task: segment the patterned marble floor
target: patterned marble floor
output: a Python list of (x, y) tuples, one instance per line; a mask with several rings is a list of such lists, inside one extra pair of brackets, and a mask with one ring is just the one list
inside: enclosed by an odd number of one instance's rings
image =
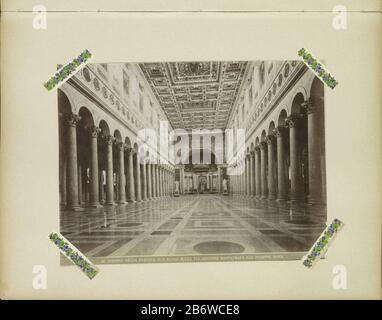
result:
[(303, 253), (311, 247), (324, 228), (326, 217), (326, 208), (320, 208), (304, 205), (279, 204), (275, 202), (262, 201), (236, 196), (202, 195), (187, 195), (179, 197), (138, 203), (132, 203), (122, 206), (87, 209), (81, 212), (61, 211), (60, 232), (89, 258), (94, 258), (100, 263), (113, 262), (113, 258), (127, 257), (190, 256), (244, 254), (287, 253), (296, 252)]

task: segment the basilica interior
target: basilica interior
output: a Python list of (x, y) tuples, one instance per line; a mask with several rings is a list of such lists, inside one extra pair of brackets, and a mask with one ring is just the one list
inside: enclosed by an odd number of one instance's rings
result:
[(238, 260), (249, 259), (299, 259), (313, 244), (324, 228), (326, 220), (326, 194), (324, 85), (301, 61), (222, 61), (88, 64), (58, 89), (59, 176), (60, 232), (94, 263), (121, 263)]

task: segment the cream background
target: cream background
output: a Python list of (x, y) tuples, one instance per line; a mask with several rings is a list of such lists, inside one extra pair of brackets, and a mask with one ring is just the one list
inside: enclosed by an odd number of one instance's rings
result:
[[(166, 8), (163, 1), (142, 4), (135, 1), (116, 1), (111, 4), (105, 1), (65, 1), (38, 1), (2, 1), (1, 41), (1, 200), (0, 204), (1, 298), (11, 299), (76, 298), (178, 299), (187, 298), (208, 299), (229, 298), (233, 299), (296, 298), (320, 299), (381, 298), (381, 115), (382, 25), (381, 10), (381, 1), (348, 1), (348, 29), (336, 31), (332, 27), (332, 9), (337, 1), (296, 1), (287, 7), (285, 0), (262, 5), (257, 2), (242, 1), (241, 5), (211, 0), (204, 8), (208, 10), (321, 10), (317, 12), (190, 13), (72, 12), (48, 12), (48, 30), (36, 30), (32, 28), (33, 13), (29, 12), (35, 4), (44, 4), (50, 10), (86, 9), (131, 10), (161, 9), (201, 10), (200, 1), (196, 1), (192, 9), (188, 1), (169, 1)], [(91, 281), (75, 267), (60, 266), (58, 250), (48, 239), (49, 232), (59, 229), (57, 91), (49, 92), (42, 85), (54, 72), (57, 63), (67, 63), (86, 48), (94, 54), (93, 62), (129, 62), (150, 61), (296, 59), (300, 47), (305, 47), (320, 59), (325, 59), (328, 68), (340, 84), (334, 89), (325, 88), (328, 221), (336, 217), (345, 222), (345, 226), (329, 250), (326, 260), (321, 261), (310, 271), (299, 261), (271, 262), (264, 261), (200, 263), (100, 265), (100, 273)], [(48, 290), (33, 290), (32, 285), (32, 267), (37, 264), (46, 266), (48, 274)], [(347, 267), (347, 290), (332, 289), (333, 267), (339, 264)]]

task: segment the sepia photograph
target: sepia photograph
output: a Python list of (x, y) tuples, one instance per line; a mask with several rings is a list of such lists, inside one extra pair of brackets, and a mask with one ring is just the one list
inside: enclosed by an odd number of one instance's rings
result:
[[(175, 319), (196, 315), (238, 316), (243, 319), (246, 309), (253, 316), (254, 305), (249, 300), (310, 300), (381, 299), (382, 168), (381, 17), (382, 2), (378, 0), (350, 0), (340, 4), (336, 0), (314, 1), (278, 1), (245, 0), (241, 1), (129, 0), (102, 1), (98, 0), (64, 1), (1, 0), (1, 103), (0, 300), (97, 300), (131, 300), (131, 315), (141, 319), (159, 315)], [(109, 316), (111, 308), (100, 308)]]
[[(89, 63), (58, 89), (60, 232), (85, 255), (98, 264), (245, 260), (299, 260), (310, 249), (325, 227), (327, 218), (326, 207), (326, 193), (324, 83), (301, 61), (264, 60), (260, 61), (215, 61), (116, 63)], [(61, 264), (69, 263), (62, 257)]]

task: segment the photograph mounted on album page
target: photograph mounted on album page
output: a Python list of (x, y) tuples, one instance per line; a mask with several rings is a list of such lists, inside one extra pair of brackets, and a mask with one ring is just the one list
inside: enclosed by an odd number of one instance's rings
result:
[(258, 1), (244, 1), (239, 5), (223, 1), (219, 8), (208, 2), (199, 7), (171, 1), (166, 6), (155, 3), (84, 1), (73, 4), (50, 0), (39, 3), (2, 1), (1, 38), (1, 184), (0, 244), (1, 255), (0, 290), (2, 299), (74, 299), (78, 298), (183, 299), (381, 299), (381, 71), (382, 45), (380, 37), (382, 3), (378, 1), (350, 1), (341, 5), (331, 0), (316, 3), (312, 1), (262, 3)]

